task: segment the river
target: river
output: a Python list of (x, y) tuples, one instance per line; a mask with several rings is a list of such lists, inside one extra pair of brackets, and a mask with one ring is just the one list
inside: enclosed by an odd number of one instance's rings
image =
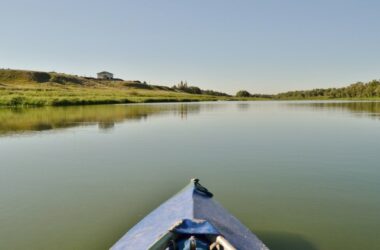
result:
[(219, 202), (255, 233), (273, 250), (336, 250), (379, 249), (380, 243), (380, 102), (320, 101), (289, 101), (264, 102), (223, 102), (156, 104), (104, 105), (73, 107), (53, 107), (22, 109), (0, 109), (0, 249), (107, 249), (146, 214), (186, 185), (192, 177), (200, 178), (202, 184), (212, 191)]

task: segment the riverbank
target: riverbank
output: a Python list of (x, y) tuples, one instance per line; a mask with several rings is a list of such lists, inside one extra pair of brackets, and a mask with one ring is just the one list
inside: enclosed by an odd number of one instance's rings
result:
[[(84, 77), (51, 72), (41, 72), (17, 70), (8, 70), (2, 69), (0, 72), (0, 106), (61, 106), (80, 105), (103, 104), (134, 103), (175, 102), (190, 102), (207, 101), (230, 100), (243, 100), (247, 98), (238, 98), (226, 95), (219, 95), (224, 93), (209, 91), (203, 91), (206, 93), (215, 93), (215, 95), (205, 94), (202, 93), (198, 94), (188, 93), (184, 90), (164, 86), (150, 85), (144, 82), (138, 81), (126, 81), (121, 79), (103, 80), (90, 77)], [(261, 98), (248, 98), (251, 99), (263, 99)]]
[(132, 103), (139, 102), (197, 101), (204, 100), (213, 100), (213, 98), (206, 96), (198, 96), (185, 93), (176, 92), (164, 87), (147, 85), (138, 81), (108, 80), (100, 80), (96, 79), (63, 74), (39, 72), (12, 70), (0, 70), (0, 106), (60, 106), (79, 105), (102, 104)]
[(120, 79), (104, 80), (94, 78), (51, 72), (41, 72), (20, 70), (0, 69), (0, 107), (59, 106), (105, 104), (139, 103), (172, 102), (228, 101), (287, 100), (380, 100), (380, 97), (376, 96), (380, 89), (380, 84), (377, 80), (366, 84), (358, 83), (345, 88), (331, 89), (319, 89), (307, 91), (295, 91), (271, 95), (252, 95), (248, 97), (241, 97), (228, 95), (224, 93), (211, 90), (203, 90), (197, 87), (184, 85), (171, 87), (154, 85), (150, 85), (145, 82), (137, 81), (128, 81)]
[(3, 84), (0, 87), (0, 107), (29, 107), (52, 106), (63, 106), (84, 105), (107, 104), (139, 103), (190, 102), (213, 101), (262, 101), (268, 100), (287, 101), (292, 100), (296, 101), (329, 100), (338, 100), (373, 101), (380, 100), (378, 97), (368, 98), (324, 98), (318, 97), (305, 99), (299, 98), (266, 98), (250, 97), (246, 98), (242, 97), (222, 96), (199, 95), (158, 89), (151, 89), (125, 88), (107, 86), (85, 87), (69, 85), (61, 86), (55, 86), (55, 84), (46, 84), (43, 86), (35, 84), (29, 84), (26, 86), (7, 86)]
[(65, 88), (54, 86), (49, 84), (42, 87), (38, 86), (29, 85), (26, 87), (0, 87), (0, 106), (59, 106), (80, 105), (103, 104), (132, 103), (157, 102), (213, 101), (223, 99), (210, 96), (204, 96), (173, 92), (162, 90), (152, 89), (154, 90), (148, 90), (111, 87), (87, 87), (65, 86)]

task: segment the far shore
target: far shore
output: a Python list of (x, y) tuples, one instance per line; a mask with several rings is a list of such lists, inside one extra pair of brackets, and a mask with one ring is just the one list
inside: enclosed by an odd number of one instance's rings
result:
[(133, 96), (124, 98), (106, 99), (88, 98), (90, 99), (82, 98), (56, 99), (51, 99), (47, 97), (40, 97), (36, 98), (25, 96), (16, 96), (9, 100), (0, 100), (0, 108), (21, 107), (32, 107), (55, 106), (71, 106), (94, 105), (121, 104), (131, 104), (154, 103), (169, 103), (204, 102), (231, 101), (241, 101), (245, 102), (252, 101), (281, 101), (279, 102), (288, 101), (358, 101), (380, 101), (380, 98), (337, 98), (333, 99), (323, 98), (301, 99), (290, 99), (246, 98), (238, 98), (234, 97), (228, 98), (215, 98), (211, 97), (193, 98), (174, 98), (144, 97), (137, 98)]
[(380, 100), (380, 82), (376, 80), (366, 83), (357, 83), (341, 88), (317, 89), (301, 91), (291, 91), (272, 95), (262, 94), (252, 94), (244, 90), (238, 91), (235, 95), (231, 95), (221, 92), (213, 90), (204, 90), (198, 87), (187, 85), (186, 81), (171, 87), (166, 86), (152, 85), (139, 81), (128, 81), (120, 79), (101, 79), (71, 75), (53, 72), (41, 72), (20, 70), (0, 69), (0, 107), (28, 107), (51, 106), (62, 106), (108, 104), (147, 103), (188, 102), (215, 101), (278, 101), (301, 100), (305, 101), (314, 100), (341, 100), (364, 101), (375, 101)]

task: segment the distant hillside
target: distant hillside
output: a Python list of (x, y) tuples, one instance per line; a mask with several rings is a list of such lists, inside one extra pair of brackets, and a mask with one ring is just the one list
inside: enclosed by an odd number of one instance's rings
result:
[(71, 85), (94, 86), (98, 86), (105, 85), (103, 86), (122, 87), (122, 86), (126, 87), (148, 89), (161, 89), (170, 91), (172, 89), (168, 87), (148, 85), (139, 81), (125, 81), (121, 79), (104, 80), (91, 77), (86, 77), (53, 72), (46, 72), (30, 71), (20, 70), (4, 69), (0, 69), (0, 84), (14, 85), (23, 84), (55, 84), (56, 86), (63, 85)]
[(33, 106), (56, 105), (73, 105), (117, 103), (144, 102), (166, 102), (189, 101), (205, 101), (220, 100), (227, 98), (228, 94), (210, 90), (203, 90), (197, 87), (187, 87), (180, 88), (154, 85), (150, 85), (145, 82), (135, 80), (129, 81), (120, 79), (104, 80), (91, 77), (86, 77), (53, 72), (45, 72), (5, 69), (0, 69), (0, 106)]
[(240, 100), (298, 100), (321, 99), (369, 99), (380, 98), (380, 81), (376, 80), (366, 83), (359, 82), (346, 87), (338, 88), (318, 89), (286, 92), (273, 95), (251, 94), (247, 91), (243, 90), (239, 91), (234, 97), (222, 92), (211, 90), (204, 90), (198, 87), (189, 85), (185, 82), (181, 82), (171, 87), (154, 85), (150, 85), (145, 82), (134, 80), (127, 81), (120, 79), (104, 80), (91, 77), (86, 77), (53, 72), (45, 72), (5, 69), (0, 69), (0, 106), (44, 106), (48, 105), (52, 106), (73, 105), (106, 104), (146, 102), (169, 102), (192, 101)]
[(53, 72), (44, 72), (20, 70), (4, 69), (0, 69), (0, 84), (4, 85), (33, 84), (52, 84), (56, 86), (63, 85), (76, 85), (100, 87), (102, 86), (113, 87), (122, 87), (140, 89), (160, 90), (202, 95), (202, 94), (214, 96), (228, 96), (228, 94), (211, 90), (203, 90), (198, 87), (193, 86), (181, 85), (171, 87), (154, 85), (148, 85), (147, 83), (136, 80), (127, 80), (118, 79), (106, 80), (90, 77), (86, 77)]
[(346, 87), (337, 88), (333, 88), (305, 90), (298, 90), (285, 92), (277, 94), (270, 95), (266, 94), (252, 94), (246, 90), (241, 90), (236, 93), (236, 97), (243, 98), (259, 98), (263, 99), (284, 100), (296, 100), (335, 99), (369, 99), (380, 98), (380, 80), (373, 80), (367, 83), (359, 82), (350, 85)]
[(291, 91), (275, 95), (274, 98), (279, 99), (331, 99), (348, 98), (346, 99), (355, 98), (380, 98), (380, 80), (374, 80), (367, 83), (360, 82), (350, 85), (346, 87), (338, 88), (316, 89), (311, 90)]

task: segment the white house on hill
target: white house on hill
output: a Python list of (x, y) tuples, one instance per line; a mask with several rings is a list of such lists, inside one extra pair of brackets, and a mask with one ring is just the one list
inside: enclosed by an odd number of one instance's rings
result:
[(97, 78), (100, 79), (104, 79), (108, 80), (113, 79), (113, 74), (109, 72), (103, 71), (98, 73), (97, 74)]

